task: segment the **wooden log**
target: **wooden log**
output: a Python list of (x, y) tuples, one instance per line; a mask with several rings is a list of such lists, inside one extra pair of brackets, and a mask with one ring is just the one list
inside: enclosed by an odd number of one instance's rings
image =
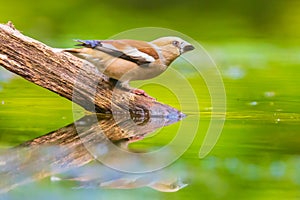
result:
[(136, 95), (118, 88), (111, 83), (108, 78), (97, 70), (93, 65), (70, 54), (59, 51), (44, 44), (38, 41), (23, 35), (10, 23), (6, 24), (0, 24), (0, 64), (8, 70), (38, 85), (56, 93), (74, 102), (87, 110), (92, 112), (109, 113), (115, 112), (155, 116), (177, 116), (182, 117), (182, 113), (173, 108), (141, 95)]

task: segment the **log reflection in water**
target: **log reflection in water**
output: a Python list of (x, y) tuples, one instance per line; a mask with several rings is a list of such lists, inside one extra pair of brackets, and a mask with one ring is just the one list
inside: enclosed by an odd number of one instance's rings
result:
[[(154, 131), (158, 128), (174, 123), (180, 120), (182, 116), (163, 118), (138, 117), (132, 118), (120, 117), (116, 120), (110, 115), (93, 114), (84, 117), (74, 123), (55, 131), (40, 137), (24, 143), (0, 155), (0, 177), (2, 181), (0, 183), (0, 193), (9, 191), (19, 186), (30, 182), (37, 181), (43, 178), (81, 169), (84, 169), (83, 165), (94, 163), (92, 168), (97, 170), (98, 174), (95, 174), (95, 170), (86, 170), (85, 173), (77, 174), (70, 179), (79, 180), (83, 185), (92, 184), (100, 187), (113, 188), (131, 188), (147, 186), (163, 191), (175, 191), (184, 186), (176, 177), (161, 179), (165, 176), (133, 175), (131, 176), (127, 173), (123, 173), (106, 167), (97, 162), (92, 154), (86, 149), (86, 145), (90, 144), (97, 145), (97, 148), (105, 149), (109, 152), (114, 150), (106, 147), (112, 142), (121, 144), (122, 148), (127, 147), (127, 143), (138, 139), (142, 139), (145, 135)], [(127, 165), (130, 160), (121, 159), (119, 165)], [(94, 177), (92, 180), (87, 177)], [(100, 177), (105, 175), (106, 178)], [(126, 161), (128, 163), (121, 163)]]

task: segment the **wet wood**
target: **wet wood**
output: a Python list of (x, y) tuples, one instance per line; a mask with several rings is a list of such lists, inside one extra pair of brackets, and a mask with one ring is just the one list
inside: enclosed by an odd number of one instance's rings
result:
[(8, 70), (38, 85), (56, 93), (74, 102), (87, 110), (92, 112), (111, 113), (115, 112), (120, 113), (125, 113), (145, 115), (157, 115), (161, 116), (176, 115), (181, 115), (179, 111), (169, 106), (158, 102), (144, 96), (136, 95), (118, 88), (114, 87), (114, 84), (110, 82), (108, 78), (97, 70), (94, 66), (68, 53), (62, 52), (58, 49), (52, 48), (38, 41), (23, 35), (10, 23), (6, 24), (0, 24), (0, 64)]

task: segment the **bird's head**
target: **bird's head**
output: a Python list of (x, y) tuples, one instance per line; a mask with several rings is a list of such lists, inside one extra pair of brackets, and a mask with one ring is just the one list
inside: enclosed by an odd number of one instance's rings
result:
[(184, 53), (190, 51), (194, 49), (194, 46), (182, 39), (178, 37), (170, 36), (166, 37), (162, 37), (152, 41), (151, 43), (157, 46), (161, 49), (163, 55), (170, 63), (174, 60), (179, 56)]

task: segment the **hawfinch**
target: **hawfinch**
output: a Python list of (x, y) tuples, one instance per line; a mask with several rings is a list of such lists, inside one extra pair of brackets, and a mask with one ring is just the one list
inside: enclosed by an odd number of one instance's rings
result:
[(95, 66), (104, 74), (113, 79), (118, 80), (121, 87), (131, 90), (132, 93), (148, 96), (143, 90), (130, 88), (129, 85), (129, 81), (136, 80), (143, 80), (152, 78), (157, 76), (164, 72), (173, 61), (182, 54), (195, 48), (192, 45), (178, 37), (162, 37), (150, 42), (135, 40), (130, 40), (126, 39), (122, 40), (77, 40), (80, 44), (76, 45), (84, 48), (67, 49), (66, 52), (69, 52), (78, 57), (86, 60)]

